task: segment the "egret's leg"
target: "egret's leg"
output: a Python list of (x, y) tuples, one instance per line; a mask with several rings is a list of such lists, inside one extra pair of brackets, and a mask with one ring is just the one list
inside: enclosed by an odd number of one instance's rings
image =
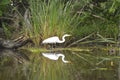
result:
[(53, 48), (56, 48), (56, 44), (55, 45), (54, 43)]
[(53, 44), (50, 44), (49, 49), (53, 49)]
[(48, 44), (47, 48), (48, 50), (51, 49), (51, 45)]

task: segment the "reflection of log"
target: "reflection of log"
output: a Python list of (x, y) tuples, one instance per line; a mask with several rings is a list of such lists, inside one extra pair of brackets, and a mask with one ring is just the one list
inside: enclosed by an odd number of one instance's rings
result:
[[(6, 49), (0, 49), (0, 80), (10, 80), (7, 78), (11, 78), (9, 79), (14, 80), (19, 73), (21, 77), (26, 76), (27, 76), (29, 70), (29, 66), (30, 62), (28, 61), (30, 61), (29, 57), (26, 53), (25, 51), (25, 53), (18, 50)], [(10, 74), (8, 75), (7, 76), (6, 78), (6, 73), (7, 74)], [(27, 80), (27, 78), (24, 79)], [(21, 80), (24, 78), (20, 79)]]
[(25, 45), (29, 42), (33, 42), (29, 39), (26, 39), (25, 36), (21, 36), (23, 37), (19, 37), (18, 39), (12, 40), (5, 40), (1, 38), (0, 39), (0, 48), (12, 49), (16, 49)]
[[(0, 58), (4, 57), (6, 58), (10, 58), (13, 59), (13, 62), (17, 60), (17, 62), (21, 63), (25, 63), (25, 62), (29, 61), (29, 57), (25, 54), (21, 52), (18, 51), (18, 50), (4, 49), (0, 49)], [(7, 56), (9, 57), (5, 57), (6, 56)], [(0, 60), (2, 60), (1, 58)], [(8, 59), (8, 60), (9, 60), (10, 59)]]

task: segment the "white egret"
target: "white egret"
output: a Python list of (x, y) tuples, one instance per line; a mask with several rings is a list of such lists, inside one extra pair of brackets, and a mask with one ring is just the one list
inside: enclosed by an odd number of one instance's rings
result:
[(42, 53), (43, 56), (52, 60), (58, 60), (60, 56), (62, 57), (62, 61), (65, 63), (69, 63), (71, 62), (64, 59), (65, 57), (65, 55), (60, 53), (59, 54), (53, 53)]
[(61, 43), (65, 42), (65, 37), (70, 36), (69, 34), (65, 34), (64, 36), (63, 34), (62, 40), (58, 39), (60, 38), (56, 36), (48, 38), (42, 41), (44, 42), (41, 43), (46, 43), (44, 44), (51, 43)]

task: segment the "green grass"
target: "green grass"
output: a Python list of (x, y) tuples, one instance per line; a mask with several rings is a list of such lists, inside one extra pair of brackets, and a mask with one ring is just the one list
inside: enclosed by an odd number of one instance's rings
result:
[[(3, 26), (5, 35), (7, 39), (12, 39), (18, 37), (23, 34), (28, 34), (31, 39), (32, 39), (36, 46), (40, 46), (40, 43), (45, 39), (52, 36), (57, 36), (61, 38), (65, 33), (72, 34), (72, 37), (71, 37), (65, 42), (70, 43), (75, 40), (78, 40), (94, 32), (98, 32), (103, 36), (106, 38), (114, 38), (115, 41), (117, 41), (118, 37), (119, 30), (118, 28), (119, 24), (118, 19), (119, 21), (119, 1), (113, 1), (101, 3), (99, 3), (99, 6), (97, 6), (91, 3), (91, 0), (86, 0), (88, 1), (82, 0), (59, 0), (48, 0), (48, 2), (45, 0), (39, 0), (33, 1), (35, 0), (30, 0), (29, 3), (29, 13), (24, 15), (24, 17), (18, 9), (17, 6), (13, 6), (13, 11), (15, 11), (18, 15), (20, 19), (16, 22), (20, 22), (20, 27), (24, 27), (22, 29), (18, 29), (16, 32), (17, 26), (12, 26), (14, 27), (10, 26), (15, 24), (14, 23), (12, 24), (8, 22), (7, 23), (3, 21), (4, 22), (2, 26)], [(27, 20), (29, 20), (30, 24), (25, 20), (25, 16), (28, 16)], [(97, 37), (91, 37), (95, 39)]]
[(34, 38), (33, 40), (36, 45), (40, 45), (39, 44), (41, 41), (42, 40), (49, 37), (57, 35), (56, 36), (62, 37), (65, 33), (71, 34), (76, 27), (78, 26), (79, 22), (79, 18), (77, 14), (75, 13), (74, 12), (74, 7), (76, 3), (71, 3), (73, 2), (69, 1), (66, 3), (62, 2), (64, 1), (58, 0), (54, 0), (50, 1), (50, 0), (47, 2), (45, 0), (41, 1), (39, 0), (33, 1), (35, 0), (30, 0), (30, 7), (31, 15), (32, 15), (30, 19), (31, 25), (32, 25), (32, 29), (27, 30), (31, 37), (35, 37)]

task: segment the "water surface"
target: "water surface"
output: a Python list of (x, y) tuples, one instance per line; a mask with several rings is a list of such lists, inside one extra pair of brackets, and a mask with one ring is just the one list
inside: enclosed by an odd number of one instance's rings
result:
[[(0, 80), (119, 80), (118, 76), (119, 68), (119, 57), (117, 56), (117, 52), (113, 53), (109, 53), (108, 51), (102, 50), (83, 51), (72, 51), (68, 50), (60, 51), (52, 51), (33, 53), (28, 51), (24, 51), (6, 50), (1, 50), (0, 55)], [(62, 61), (62, 56), (58, 57), (58, 54), (61, 54), (65, 56), (65, 58), (64, 59), (69, 62), (67, 63), (66, 63)], [(51, 57), (46, 57), (45, 54), (49, 55)]]

